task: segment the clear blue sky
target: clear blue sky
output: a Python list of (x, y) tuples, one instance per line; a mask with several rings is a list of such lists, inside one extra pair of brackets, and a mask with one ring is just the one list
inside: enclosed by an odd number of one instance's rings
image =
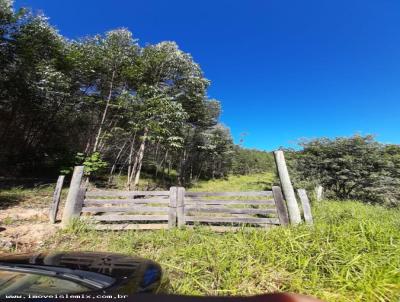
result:
[(242, 132), (247, 132), (244, 146), (270, 150), (281, 146), (294, 147), (299, 138), (347, 136), (355, 134), (376, 134), (379, 141), (390, 143), (400, 143), (400, 0), (316, 0), (310, 1), (286, 0), (204, 0), (200, 1), (174, 0), (113, 1), (89, 0), (16, 0), (16, 6), (28, 6), (44, 12), (63, 35), (73, 38), (100, 33), (116, 28), (125, 27), (132, 31), (142, 45), (167, 40), (174, 40), (199, 63), (212, 84), (208, 94), (222, 102), (223, 110), (221, 121), (230, 128), (237, 143)]

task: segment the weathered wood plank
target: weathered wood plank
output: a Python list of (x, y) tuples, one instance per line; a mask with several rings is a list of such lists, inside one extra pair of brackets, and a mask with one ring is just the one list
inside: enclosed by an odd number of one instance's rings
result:
[[(246, 230), (246, 228), (240, 227), (222, 226), (208, 226), (206, 227), (215, 232), (235, 232), (242, 230)], [(265, 224), (267, 225), (263, 226), (263, 229), (267, 228), (267, 229), (275, 227), (275, 225), (271, 224)], [(254, 229), (254, 227), (251, 227), (251, 229)]]
[(286, 205), (284, 200), (282, 192), (280, 187), (276, 186), (275, 186), (271, 189), (273, 190), (274, 198), (279, 219), (281, 224), (284, 225), (288, 225), (289, 223), (289, 218)]
[(62, 226), (65, 227), (69, 224), (72, 219), (79, 217), (79, 212), (78, 214), (76, 210), (77, 206), (76, 203), (81, 202), (80, 198), (81, 188), (81, 181), (83, 176), (84, 168), (83, 166), (76, 166), (74, 169), (70, 185), (68, 192), (67, 199), (64, 208), (62, 220)]
[(102, 215), (98, 216), (93, 216), (89, 218), (96, 221), (155, 221), (168, 220), (169, 215)]
[(168, 226), (169, 228), (173, 228), (176, 227), (177, 214), (176, 212), (177, 204), (177, 200), (178, 188), (176, 187), (171, 187), (169, 193), (169, 205), (168, 222)]
[[(201, 227), (217, 232), (236, 232), (241, 230), (244, 228), (241, 226), (216, 226), (202, 225)], [(195, 228), (199, 226), (194, 225), (188, 225), (185, 227), (190, 228)]]
[(250, 191), (242, 192), (244, 191), (240, 192), (186, 192), (185, 195), (187, 197), (210, 196), (272, 196), (272, 191)]
[(292, 184), (289, 175), (287, 167), (285, 160), (283, 151), (279, 150), (278, 151), (274, 151), (274, 155), (278, 172), (279, 177), (282, 188), (283, 193), (285, 197), (286, 202), (289, 216), (291, 224), (297, 224), (301, 222), (301, 217), (299, 208), (297, 202)]
[(145, 196), (167, 196), (169, 195), (169, 191), (120, 191), (102, 190), (98, 190), (96, 191), (89, 191), (86, 196), (90, 197), (101, 196), (112, 196), (114, 197), (119, 196), (124, 197)]
[(169, 207), (161, 207), (141, 206), (137, 206), (135, 207), (84, 207), (82, 208), (82, 212), (167, 212), (169, 211)]
[(228, 217), (212, 217), (190, 216), (186, 216), (186, 221), (189, 222), (199, 222), (220, 223), (238, 223), (259, 224), (279, 224), (279, 219), (275, 218), (244, 218), (236, 217), (232, 218)]
[(77, 197), (77, 200), (74, 207), (73, 213), (74, 217), (78, 217), (80, 216), (82, 212), (83, 204), (85, 196), (87, 189), (86, 187), (82, 187), (79, 189), (79, 193)]
[(65, 175), (60, 175), (58, 178), (55, 189), (53, 195), (52, 202), (50, 206), (49, 213), (49, 217), (50, 223), (55, 223), (58, 211), (59, 204), (64, 180), (65, 179)]
[(93, 228), (97, 230), (149, 230), (166, 229), (168, 228), (168, 224), (135, 224), (129, 223), (131, 224), (97, 224), (93, 225)]
[(185, 205), (195, 205), (199, 204), (210, 205), (259, 205), (275, 205), (275, 201), (273, 200), (216, 200), (196, 199), (185, 199)]
[(209, 213), (217, 213), (238, 214), (254, 214), (252, 215), (259, 214), (263, 215), (270, 214), (277, 214), (277, 210), (275, 209), (260, 209), (238, 208), (216, 207), (210, 208), (206, 206), (186, 206), (185, 209), (185, 213), (189, 214), (190, 213), (202, 212)]
[(185, 225), (185, 188), (182, 187), (178, 187), (177, 196), (177, 223), (178, 227), (181, 227)]
[(85, 199), (84, 204), (86, 206), (90, 205), (107, 204), (131, 204), (129, 205), (138, 204), (152, 204), (150, 203), (159, 204), (169, 204), (169, 201), (170, 202), (168, 198), (164, 199), (159, 198), (157, 199)]
[(305, 189), (298, 189), (297, 192), (301, 201), (305, 222), (309, 224), (313, 224), (313, 219), (311, 209), (310, 202)]

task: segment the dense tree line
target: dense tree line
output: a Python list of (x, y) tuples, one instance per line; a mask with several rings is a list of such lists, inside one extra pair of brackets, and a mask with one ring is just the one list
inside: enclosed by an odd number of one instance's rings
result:
[(93, 173), (101, 168), (108, 169), (111, 181), (115, 173), (127, 175), (127, 187), (136, 186), (143, 169), (151, 170), (153, 174), (164, 178), (164, 174), (177, 173), (180, 184), (199, 178), (223, 177), (230, 171), (233, 143), (229, 130), (218, 122), (220, 111), (220, 102), (205, 97), (209, 83), (198, 64), (194, 62), (190, 55), (180, 50), (176, 43), (168, 41), (142, 47), (128, 30), (120, 29), (79, 40), (69, 40), (60, 35), (47, 21), (45, 16), (32, 14), (29, 10), (24, 9), (14, 12), (10, 1), (0, 0), (0, 164), (2, 173), (45, 173), (46, 169), (55, 170), (65, 167), (65, 172), (76, 163), (86, 163), (87, 171)]
[(234, 145), (234, 151), (232, 165), (232, 173), (242, 175), (255, 173), (268, 172), (275, 173), (275, 165), (274, 158), (272, 152), (268, 152), (255, 149), (251, 149), (243, 148), (238, 145)]
[[(83, 163), (90, 178), (100, 174), (112, 184), (116, 175), (125, 175), (127, 188), (136, 188), (142, 171), (162, 182), (172, 181), (184, 185), (197, 180), (224, 177), (230, 174), (246, 174), (275, 171), (273, 156), (268, 152), (246, 149), (234, 144), (229, 129), (219, 122), (220, 102), (206, 97), (209, 83), (199, 66), (190, 55), (180, 50), (176, 43), (167, 41), (152, 45), (140, 46), (131, 32), (125, 29), (112, 30), (104, 34), (77, 40), (69, 40), (60, 35), (43, 15), (36, 15), (25, 9), (14, 11), (10, 0), (0, 0), (0, 175), (46, 175), (69, 172), (74, 165)], [(289, 167), (296, 186), (311, 188), (318, 184), (324, 186), (329, 197), (358, 199), (393, 204), (400, 200), (400, 146), (379, 144), (370, 136), (355, 136), (351, 138), (321, 139), (303, 142), (301, 151), (286, 150)]]
[(296, 186), (312, 189), (317, 185), (322, 185), (326, 191), (327, 197), (343, 199), (356, 199), (376, 203), (384, 203), (388, 205), (395, 205), (400, 203), (400, 145), (383, 144), (376, 141), (372, 135), (362, 136), (357, 135), (349, 138), (339, 138), (333, 139), (323, 138), (301, 142), (302, 150), (298, 151), (286, 150), (286, 156), (290, 165), (291, 173)]

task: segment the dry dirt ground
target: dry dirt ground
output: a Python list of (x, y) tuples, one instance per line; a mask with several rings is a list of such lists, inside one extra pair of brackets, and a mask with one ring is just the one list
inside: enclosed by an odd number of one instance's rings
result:
[(49, 221), (47, 208), (35, 208), (37, 209), (15, 206), (0, 210), (0, 253), (15, 252), (26, 252), (33, 251), (41, 247), (46, 239), (53, 235), (57, 230), (59, 224), (50, 224)]

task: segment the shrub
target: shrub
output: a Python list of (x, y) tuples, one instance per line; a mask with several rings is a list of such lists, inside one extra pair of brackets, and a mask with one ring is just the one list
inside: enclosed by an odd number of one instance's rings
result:
[(311, 185), (321, 184), (327, 192), (328, 196), (343, 199), (357, 199), (369, 202), (376, 202), (394, 205), (399, 203), (400, 199), (400, 184), (399, 180), (400, 170), (400, 146), (392, 145), (386, 145), (376, 142), (373, 136), (358, 136), (358, 135), (348, 138), (341, 138), (331, 139), (323, 138), (300, 143), (304, 150), (290, 154), (293, 177), (296, 183), (304, 186), (304, 183)]

